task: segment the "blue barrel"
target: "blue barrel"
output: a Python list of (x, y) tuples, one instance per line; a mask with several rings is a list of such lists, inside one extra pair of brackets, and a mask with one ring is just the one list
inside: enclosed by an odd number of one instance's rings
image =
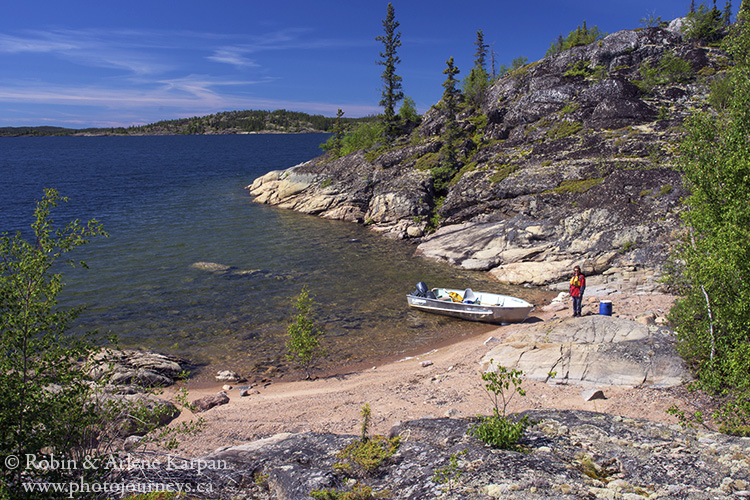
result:
[(612, 302), (607, 300), (603, 300), (605, 301), (600, 301), (599, 308), (599, 315), (603, 315), (610, 316), (612, 315)]

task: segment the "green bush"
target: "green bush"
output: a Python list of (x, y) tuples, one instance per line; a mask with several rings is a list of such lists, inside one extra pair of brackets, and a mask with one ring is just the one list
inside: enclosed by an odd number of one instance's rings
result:
[(573, 135), (579, 132), (583, 128), (583, 124), (579, 122), (569, 121), (562, 121), (556, 126), (551, 129), (547, 132), (547, 137), (554, 140), (562, 139)]
[(652, 92), (653, 88), (660, 85), (679, 83), (684, 83), (688, 81), (693, 77), (695, 72), (689, 62), (676, 56), (670, 52), (666, 52), (656, 66), (648, 62), (642, 63), (639, 69), (641, 80), (634, 80), (633, 83), (637, 85), (641, 91), (648, 93)]
[(603, 38), (607, 34), (600, 30), (597, 26), (589, 29), (584, 21), (582, 26), (579, 25), (575, 30), (572, 30), (564, 39), (561, 34), (556, 41), (552, 42), (545, 56), (553, 55), (573, 47), (578, 46), (587, 45)]
[(292, 322), (287, 329), (288, 338), (286, 343), (287, 351), (286, 358), (304, 370), (308, 379), (310, 378), (318, 360), (325, 355), (325, 350), (320, 344), (320, 339), (324, 333), (323, 328), (316, 324), (312, 314), (313, 301), (306, 286), (302, 288), (301, 294), (295, 299), (295, 307), (298, 312), (294, 317)]
[(458, 455), (466, 455), (467, 450), (464, 450), (458, 454), (451, 454), (449, 458), (449, 464), (444, 467), (436, 469), (433, 475), (432, 480), (438, 484), (444, 485), (443, 490), (445, 492), (451, 492), (460, 480), (463, 475), (463, 471), (460, 466), (458, 460)]
[(678, 351), (695, 373), (699, 388), (725, 400), (722, 412), (713, 415), (715, 421), (725, 429), (743, 429), (750, 426), (750, 262), (750, 239), (747, 234), (750, 223), (750, 150), (747, 139), (750, 126), (750, 87), (747, 76), (750, 69), (750, 25), (745, 21), (733, 27), (725, 49), (737, 64), (729, 71), (731, 89), (725, 112), (716, 114), (712, 111), (699, 112), (685, 121), (680, 150), (679, 162), (688, 196), (684, 199), (685, 209), (681, 213), (685, 228), (684, 236), (676, 247), (666, 269), (667, 282), (679, 298), (668, 315), (675, 327)]
[[(12, 238), (3, 233), (0, 237), (0, 370), (0, 456), (35, 457), (40, 460), (54, 456), (66, 459), (76, 459), (86, 454), (94, 455), (99, 452), (97, 442), (110, 414), (108, 405), (91, 404), (100, 388), (89, 380), (82, 362), (97, 350), (92, 335), (71, 335), (68, 330), (82, 309), (69, 310), (57, 307), (57, 298), (63, 287), (62, 276), (52, 272), (64, 263), (75, 263), (67, 254), (93, 237), (106, 234), (95, 219), (83, 226), (76, 220), (61, 228), (52, 228), (51, 211), (63, 198), (54, 190), (48, 189), (34, 211), (33, 236), (29, 242), (19, 233)], [(0, 469), (0, 484), (10, 485), (10, 498), (23, 498), (20, 480), (45, 482), (80, 479), (97, 471), (18, 467), (14, 469)]]
[(310, 492), (310, 496), (316, 500), (371, 500), (389, 497), (389, 491), (387, 490), (376, 492), (371, 487), (357, 483), (350, 491), (338, 491), (334, 489), (330, 489), (314, 490)]
[(709, 102), (714, 109), (718, 111), (722, 111), (726, 110), (730, 102), (733, 93), (732, 82), (728, 76), (724, 75), (725, 76), (718, 76), (711, 81), (710, 86)]
[(683, 30), (686, 38), (700, 42), (707, 43), (716, 41), (722, 38), (724, 33), (724, 24), (722, 20), (721, 12), (716, 7), (709, 9), (705, 4), (701, 3), (693, 12), (689, 13)]
[(380, 121), (360, 122), (352, 129), (341, 137), (336, 134), (332, 136), (321, 146), (323, 150), (330, 151), (337, 157), (342, 157), (360, 150), (368, 150), (381, 142), (384, 131), (384, 124)]
[[(469, 434), (496, 448), (515, 450), (519, 449), (517, 444), (529, 423), (528, 417), (524, 416), (514, 421), (506, 415), (507, 408), (510, 402), (516, 394), (525, 396), (525, 391), (521, 387), (523, 371), (515, 369), (508, 369), (502, 366), (498, 366), (496, 371), (484, 372), (481, 377), (485, 383), (483, 387), (493, 403), (493, 416), (479, 416), (479, 422), (469, 429)], [(490, 364), (495, 361), (491, 359)]]
[(371, 412), (369, 404), (365, 404), (360, 412), (363, 418), (361, 429), (361, 438), (351, 443), (339, 452), (336, 456), (339, 461), (333, 466), (337, 469), (344, 470), (361, 475), (371, 475), (392, 456), (397, 452), (400, 444), (400, 436), (389, 439), (381, 435), (369, 437), (369, 428)]

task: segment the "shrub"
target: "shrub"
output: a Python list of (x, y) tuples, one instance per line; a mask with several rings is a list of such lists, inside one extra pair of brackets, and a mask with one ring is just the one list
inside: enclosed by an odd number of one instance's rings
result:
[(733, 90), (732, 85), (732, 81), (728, 76), (724, 75), (715, 78), (711, 81), (710, 86), (709, 102), (714, 109), (718, 111), (722, 111), (726, 110), (731, 100)]
[[(93, 237), (106, 234), (95, 219), (84, 225), (74, 221), (59, 229), (52, 228), (51, 211), (63, 198), (54, 190), (48, 189), (34, 211), (33, 238), (27, 242), (20, 233), (11, 238), (0, 234), (0, 368), (0, 456), (48, 458), (52, 455), (74, 460), (96, 445), (99, 425), (106, 421), (107, 407), (91, 403), (99, 387), (90, 383), (81, 362), (96, 350), (93, 335), (72, 335), (67, 331), (82, 309), (69, 310), (57, 307), (57, 298), (63, 287), (62, 276), (51, 272), (65, 262), (74, 264), (67, 254)], [(52, 469), (19, 467), (14, 470), (0, 470), (0, 485), (11, 485), (11, 499), (23, 496), (12, 491), (20, 489), (21, 473), (25, 481), (49, 481), (73, 479), (72, 475), (91, 473), (83, 470), (67, 471)]]
[(489, 179), (491, 183), (495, 184), (501, 182), (517, 170), (518, 170), (519, 166), (517, 165), (505, 164), (496, 167), (495, 173)]
[(325, 350), (320, 344), (320, 338), (325, 331), (315, 321), (312, 315), (313, 300), (310, 298), (308, 288), (304, 286), (300, 294), (296, 299), (295, 307), (298, 311), (287, 330), (288, 338), (286, 343), (287, 351), (286, 358), (290, 361), (295, 363), (304, 370), (308, 379), (310, 378), (318, 360), (325, 355)]
[(587, 45), (603, 38), (607, 34), (599, 30), (598, 26), (589, 29), (584, 21), (582, 26), (579, 25), (575, 30), (572, 30), (564, 39), (561, 34), (556, 41), (552, 42), (545, 56), (553, 55), (576, 46)]
[(336, 455), (339, 460), (334, 466), (335, 468), (353, 472), (357, 474), (371, 475), (398, 450), (400, 443), (400, 436), (389, 439), (381, 435), (369, 437), (369, 428), (371, 413), (370, 404), (365, 404), (362, 408), (361, 413), (363, 420), (361, 427), (361, 437), (347, 446)]
[(48, 189), (34, 212), (33, 238), (28, 242), (18, 233), (13, 238), (0, 234), (0, 382), (0, 457), (22, 457), (27, 463), (32, 456), (38, 463), (55, 460), (76, 466), (71, 467), (21, 467), (0, 469), (0, 498), (32, 498), (19, 483), (81, 483), (111, 481), (119, 472), (106, 467), (87, 467), (81, 464), (103, 463), (117, 455), (112, 453), (122, 430), (137, 430), (144, 439), (139, 442), (173, 446), (176, 432), (200, 427), (201, 423), (184, 422), (182, 426), (157, 429), (160, 420), (174, 416), (174, 407), (163, 405), (150, 406), (148, 396), (136, 402), (125, 401), (106, 386), (107, 376), (96, 382), (88, 374), (98, 369), (95, 355), (100, 349), (95, 342), (104, 340), (93, 333), (83, 334), (72, 333), (68, 330), (81, 311), (57, 306), (57, 298), (63, 288), (62, 275), (52, 272), (65, 263), (73, 265), (74, 261), (67, 255), (93, 237), (107, 235), (95, 219), (84, 225), (76, 220), (61, 228), (55, 228), (51, 216), (52, 209), (65, 199), (54, 190)]
[(371, 148), (381, 141), (384, 131), (384, 124), (380, 121), (374, 121), (359, 124), (342, 138), (341, 143), (341, 151), (340, 156), (345, 156), (359, 150), (366, 150)]
[(386, 490), (378, 492), (374, 492), (372, 487), (366, 486), (358, 483), (349, 491), (339, 491), (332, 489), (314, 490), (310, 492), (310, 496), (316, 500), (369, 500), (383, 498), (389, 496), (389, 491)]
[(449, 464), (444, 467), (436, 469), (431, 480), (439, 484), (444, 485), (443, 490), (445, 492), (451, 492), (463, 475), (463, 472), (459, 464), (458, 459), (458, 455), (466, 455), (467, 450), (464, 450), (458, 454), (452, 454), (449, 458)]
[(707, 43), (719, 40), (723, 35), (723, 22), (721, 16), (721, 12), (716, 8), (709, 9), (702, 3), (695, 11), (688, 14), (686, 23), (683, 29), (686, 38), (700, 42)]
[(485, 383), (484, 388), (493, 403), (493, 416), (478, 416), (480, 421), (469, 429), (469, 434), (496, 448), (518, 450), (518, 443), (529, 423), (528, 416), (523, 416), (515, 422), (506, 415), (506, 409), (516, 393), (524, 397), (525, 392), (521, 387), (523, 371), (515, 369), (508, 369), (502, 366), (498, 366), (496, 371), (489, 371), (482, 374), (481, 378)]
[(676, 56), (670, 52), (666, 52), (656, 66), (648, 62), (641, 63), (639, 70), (642, 79), (632, 81), (638, 86), (640, 90), (646, 93), (650, 93), (655, 86), (676, 83), (683, 83), (688, 81), (694, 74), (694, 70), (689, 62)]

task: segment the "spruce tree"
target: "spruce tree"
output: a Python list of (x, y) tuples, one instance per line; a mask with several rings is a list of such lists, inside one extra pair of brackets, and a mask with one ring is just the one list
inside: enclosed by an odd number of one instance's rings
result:
[(486, 71), (486, 58), (489, 47), (488, 45), (484, 43), (484, 35), (481, 29), (476, 32), (477, 38), (474, 45), (478, 48), (475, 53), (475, 67), (483, 69)]
[(385, 67), (381, 76), (384, 84), (382, 91), (382, 98), (378, 104), (384, 108), (384, 131), (385, 139), (390, 143), (398, 134), (398, 117), (395, 110), (397, 104), (404, 96), (402, 89), (402, 77), (396, 74), (396, 67), (401, 61), (397, 54), (397, 50), (401, 45), (400, 37), (401, 33), (397, 31), (400, 24), (395, 20), (395, 13), (393, 5), (388, 3), (386, 19), (382, 20), (384, 34), (375, 38), (383, 43), (384, 50), (380, 54), (381, 60), (377, 63)]
[(727, 0), (725, 4), (723, 15), (723, 23), (725, 27), (726, 27), (730, 26), (731, 22), (731, 0)]
[(484, 43), (484, 35), (481, 29), (477, 31), (477, 38), (475, 42), (476, 49), (474, 66), (467, 77), (464, 82), (464, 93), (469, 104), (477, 108), (481, 106), (484, 94), (487, 87), (489, 77), (486, 70), (486, 57), (489, 46)]
[(447, 67), (442, 73), (448, 75), (442, 85), (444, 89), (442, 105), (446, 118), (442, 136), (443, 144), (439, 153), (440, 165), (432, 170), (434, 187), (439, 194), (445, 189), (457, 170), (458, 160), (456, 150), (456, 143), (458, 136), (458, 128), (456, 117), (458, 110), (458, 100), (460, 92), (457, 86), (456, 75), (460, 73), (458, 68), (454, 66), (454, 60), (452, 56), (446, 61)]

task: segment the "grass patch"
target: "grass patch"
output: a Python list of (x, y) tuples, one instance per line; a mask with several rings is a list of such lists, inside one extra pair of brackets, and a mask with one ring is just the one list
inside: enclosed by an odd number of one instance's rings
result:
[(439, 153), (435, 152), (436, 153), (428, 153), (423, 155), (416, 159), (415, 168), (419, 170), (430, 170), (434, 168), (438, 165), (439, 161)]
[(579, 122), (564, 121), (560, 123), (555, 127), (551, 129), (547, 132), (547, 137), (553, 140), (556, 140), (568, 137), (577, 133), (583, 128), (583, 124)]
[(497, 167), (496, 171), (489, 179), (492, 184), (495, 184), (500, 182), (507, 178), (519, 168), (518, 165), (505, 164)]

